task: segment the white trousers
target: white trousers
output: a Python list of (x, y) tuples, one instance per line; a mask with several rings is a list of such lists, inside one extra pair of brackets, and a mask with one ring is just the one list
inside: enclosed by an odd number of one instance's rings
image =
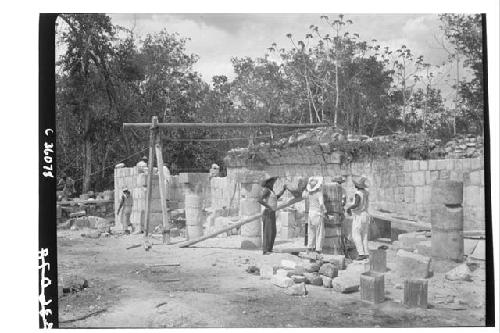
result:
[(370, 216), (365, 212), (357, 214), (353, 213), (352, 230), (352, 239), (355, 244), (357, 251), (359, 255), (369, 255), (368, 244), (368, 233), (370, 220)]
[(325, 232), (325, 228), (323, 215), (315, 214), (309, 216), (308, 231), (308, 249), (314, 249), (317, 251), (322, 251), (322, 247), (324, 242)]

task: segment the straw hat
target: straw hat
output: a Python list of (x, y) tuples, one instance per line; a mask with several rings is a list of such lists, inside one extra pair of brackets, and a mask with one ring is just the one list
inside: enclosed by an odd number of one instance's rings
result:
[(128, 188), (126, 187), (124, 187), (122, 191), (122, 192), (126, 193), (124, 192), (130, 192)]
[(345, 181), (342, 176), (336, 176), (331, 180), (334, 182), (340, 183), (344, 183)]
[(367, 183), (366, 185), (367, 179), (364, 175), (357, 180), (354, 179), (352, 180), (354, 184), (357, 188), (363, 188), (363, 189), (368, 187)]
[[(313, 192), (319, 189), (322, 185), (323, 181), (323, 177), (310, 177), (306, 188), (308, 192)], [(311, 182), (315, 182), (317, 183), (313, 186), (312, 187)]]
[(271, 177), (270, 177), (262, 181), (261, 184), (262, 187), (267, 187), (268, 184), (273, 181), (275, 181), (279, 178), (277, 176), (273, 176)]

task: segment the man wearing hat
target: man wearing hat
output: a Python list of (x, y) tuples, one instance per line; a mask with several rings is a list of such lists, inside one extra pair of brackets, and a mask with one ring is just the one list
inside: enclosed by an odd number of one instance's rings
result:
[(353, 183), (356, 189), (354, 200), (354, 203), (347, 209), (347, 213), (353, 216), (352, 227), (352, 237), (355, 244), (359, 260), (365, 259), (369, 257), (368, 246), (368, 235), (369, 225), (371, 221), (371, 217), (368, 213), (369, 203), (369, 192), (366, 190), (367, 186), (367, 178), (363, 176), (357, 180), (353, 178)]
[(117, 213), (118, 216), (120, 214), (120, 210), (123, 208), (122, 214), (121, 217), (121, 221), (123, 228), (123, 230), (127, 233), (129, 225), (131, 228), (132, 226), (130, 219), (132, 211), (133, 203), (133, 199), (129, 190), (125, 187), (123, 190), (123, 195), (122, 193), (120, 204)]
[(262, 214), (263, 228), (263, 254), (266, 255), (271, 253), (273, 249), (274, 242), (276, 237), (277, 230), (276, 229), (276, 215), (277, 203), (278, 199), (282, 196), (286, 189), (286, 185), (284, 185), (282, 191), (276, 195), (274, 192), (274, 185), (278, 177), (270, 177), (262, 182), (261, 185), (263, 188), (262, 194), (258, 201), (262, 205), (265, 207), (265, 208)]
[(309, 205), (308, 226), (308, 252), (315, 251), (321, 253), (325, 235), (325, 229), (324, 220), (326, 212), (326, 208), (324, 202), (322, 187), (323, 179), (322, 177), (310, 177), (306, 189), (306, 196)]

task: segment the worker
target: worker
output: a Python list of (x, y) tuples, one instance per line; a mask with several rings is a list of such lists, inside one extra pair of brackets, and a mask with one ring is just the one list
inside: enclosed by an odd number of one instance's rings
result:
[(353, 216), (352, 227), (352, 237), (358, 253), (358, 260), (366, 259), (369, 257), (368, 246), (368, 237), (369, 225), (371, 221), (371, 217), (368, 213), (369, 203), (369, 193), (367, 190), (367, 178), (363, 176), (357, 180), (353, 178), (353, 183), (355, 187), (356, 191), (354, 195), (354, 202), (347, 210), (348, 215)]
[(217, 164), (213, 163), (211, 167), (209, 173), (209, 179), (213, 178), (214, 177), (219, 177), (220, 173), (220, 168)]
[(325, 226), (324, 221), (326, 213), (326, 209), (324, 202), (322, 187), (323, 179), (322, 177), (310, 177), (306, 189), (306, 198), (308, 202), (309, 209), (308, 218), (308, 252), (312, 252), (321, 253), (325, 235)]
[(282, 196), (286, 189), (286, 185), (284, 185), (282, 191), (276, 195), (274, 192), (274, 185), (278, 177), (270, 177), (262, 182), (261, 185), (263, 188), (262, 194), (259, 199), (258, 202), (265, 207), (265, 208), (262, 214), (263, 228), (263, 254), (266, 255), (272, 253), (277, 231), (276, 228), (276, 217), (277, 203), (278, 199)]
[(132, 211), (133, 203), (133, 199), (129, 190), (125, 187), (123, 190), (123, 193), (121, 197), (120, 204), (117, 213), (118, 216), (120, 213), (120, 211), (123, 207), (123, 210), (121, 216), (121, 221), (123, 229), (125, 233), (129, 233), (134, 230), (130, 230), (129, 231), (129, 227), (133, 229), (130, 219)]

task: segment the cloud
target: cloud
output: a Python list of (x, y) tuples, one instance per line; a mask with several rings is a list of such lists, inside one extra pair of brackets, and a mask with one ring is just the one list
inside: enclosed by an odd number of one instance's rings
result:
[[(319, 19), (322, 13), (314, 14), (134, 14), (111, 14), (114, 23), (129, 27), (135, 26), (135, 33), (142, 36), (148, 33), (154, 33), (164, 29), (170, 32), (178, 32), (181, 36), (190, 38), (186, 46), (188, 52), (197, 54), (200, 58), (194, 69), (201, 73), (205, 81), (210, 82), (213, 75), (226, 75), (230, 78), (234, 76), (230, 59), (234, 57), (263, 57), (268, 47), (275, 41), (279, 47), (291, 48), (290, 42), (286, 37), (286, 33), (292, 33), (294, 40), (304, 40), (305, 34), (310, 32), (309, 25), (314, 24), (320, 26), (320, 31), (332, 33), (332, 29)], [(349, 31), (358, 33), (363, 40), (377, 39), (382, 45), (397, 49), (404, 43), (417, 55), (423, 54), (426, 60), (434, 64), (441, 63), (447, 55), (434, 40), (433, 36), (440, 33), (438, 16), (427, 14), (346, 14), (345, 19), (349, 18), (354, 22)], [(338, 14), (327, 14), (331, 19), (336, 18)]]

